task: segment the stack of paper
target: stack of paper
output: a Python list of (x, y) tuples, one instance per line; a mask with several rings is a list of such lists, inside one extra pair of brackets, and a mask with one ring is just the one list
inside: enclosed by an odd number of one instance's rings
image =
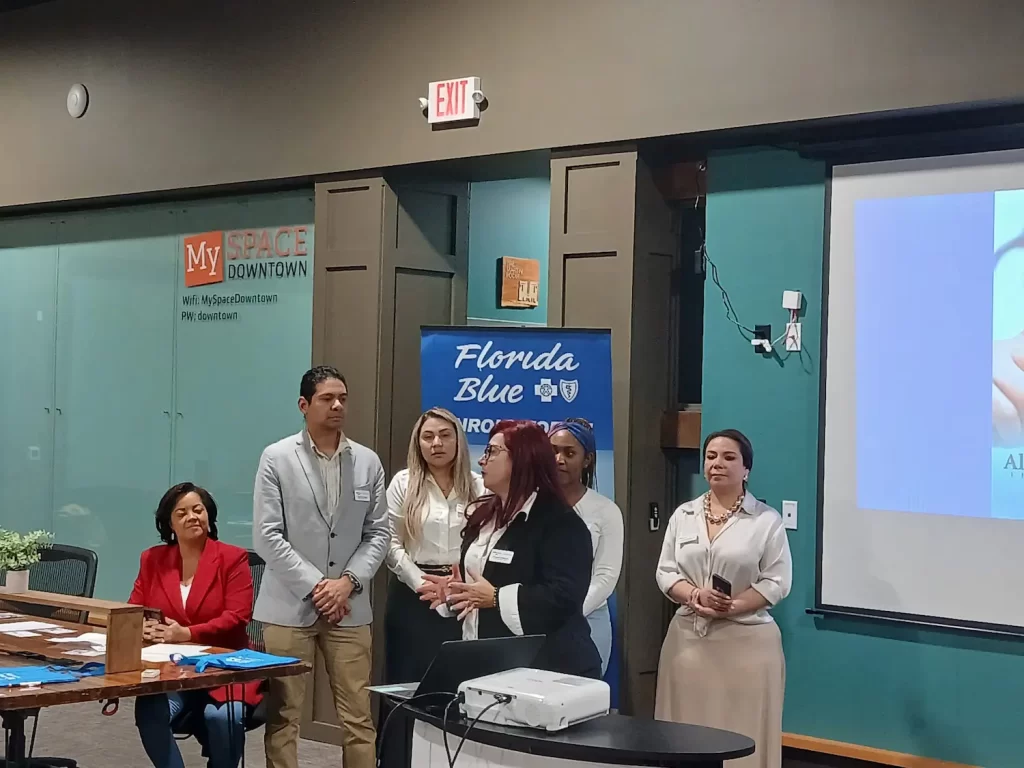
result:
[(87, 649), (74, 649), (66, 651), (65, 655), (88, 657), (96, 657), (105, 655), (106, 645), (106, 635), (101, 633), (85, 633), (72, 637), (51, 637), (47, 639), (51, 642), (58, 643), (64, 643), (87, 644), (91, 647)]
[(65, 655), (87, 657), (99, 657), (105, 655), (105, 649), (94, 647), (87, 649), (73, 649), (66, 652)]
[(87, 643), (92, 645), (105, 647), (106, 643), (106, 635), (101, 633), (83, 633), (82, 635), (71, 637), (62, 636), (49, 638), (49, 642), (60, 643)]
[(36, 621), (21, 621), (4, 624), (0, 624), (0, 632), (18, 637), (31, 637), (38, 636), (40, 630), (46, 630), (57, 629), (56, 625), (44, 622)]

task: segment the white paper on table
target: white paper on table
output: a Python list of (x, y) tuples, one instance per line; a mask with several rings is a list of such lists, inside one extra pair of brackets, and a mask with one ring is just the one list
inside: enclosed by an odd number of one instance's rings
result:
[(77, 649), (73, 650), (67, 651), (66, 655), (89, 657), (96, 657), (105, 655), (105, 651), (101, 650), (83, 650)]
[(14, 631), (6, 633), (13, 637), (25, 638), (28, 637), (36, 637), (40, 636), (38, 632), (29, 631), (25, 630), (19, 631)]
[(0, 620), (5, 620), (15, 618), (22, 618), (23, 615), (21, 614), (6, 612), (0, 612)]
[(44, 622), (34, 621), (23, 621), (0, 625), (0, 632), (7, 633), (12, 633), (22, 631), (32, 631), (57, 627), (56, 625)]
[(101, 633), (85, 633), (75, 637), (57, 637), (49, 638), (49, 642), (63, 643), (67, 642), (74, 643), (87, 643), (105, 647), (106, 643), (106, 635)]
[(204, 645), (182, 644), (167, 644), (160, 643), (149, 646), (143, 647), (142, 652), (142, 661), (157, 663), (170, 661), (172, 655), (179, 654), (183, 656), (206, 655), (206, 650), (210, 647)]
[(55, 627), (48, 629), (42, 629), (39, 631), (46, 634), (57, 635), (62, 635), (73, 634), (77, 631), (72, 629), (61, 627)]

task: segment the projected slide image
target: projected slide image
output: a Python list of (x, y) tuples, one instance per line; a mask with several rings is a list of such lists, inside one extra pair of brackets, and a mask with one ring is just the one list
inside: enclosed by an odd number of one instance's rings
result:
[(991, 476), (993, 517), (1024, 519), (1024, 190), (995, 192), (995, 263), (993, 271), (993, 442)]
[(859, 508), (1024, 520), (1024, 190), (857, 200), (855, 207), (857, 492)]
[(993, 440), (997, 447), (1024, 448), (1024, 189), (995, 193), (994, 239), (995, 243), (995, 264), (993, 272), (993, 296), (992, 309), (993, 331)]
[(818, 606), (870, 611), (873, 616), (920, 618), (959, 627), (1024, 633), (1024, 602), (1020, 598), (1020, 565), (1024, 544), (1024, 149), (834, 166), (830, 194), (825, 354)]

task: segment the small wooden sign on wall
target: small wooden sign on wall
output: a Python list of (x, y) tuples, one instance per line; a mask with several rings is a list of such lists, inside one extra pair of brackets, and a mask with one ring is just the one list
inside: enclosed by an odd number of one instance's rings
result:
[(505, 256), (499, 260), (500, 284), (499, 306), (503, 308), (530, 308), (537, 307), (539, 303), (539, 289), (540, 265), (538, 260)]

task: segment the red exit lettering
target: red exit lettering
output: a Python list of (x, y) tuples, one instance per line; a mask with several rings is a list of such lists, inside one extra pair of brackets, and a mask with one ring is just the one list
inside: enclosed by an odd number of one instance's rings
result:
[(436, 111), (438, 117), (451, 117), (460, 115), (465, 112), (468, 80), (462, 79), (453, 81), (437, 82), (435, 91)]

